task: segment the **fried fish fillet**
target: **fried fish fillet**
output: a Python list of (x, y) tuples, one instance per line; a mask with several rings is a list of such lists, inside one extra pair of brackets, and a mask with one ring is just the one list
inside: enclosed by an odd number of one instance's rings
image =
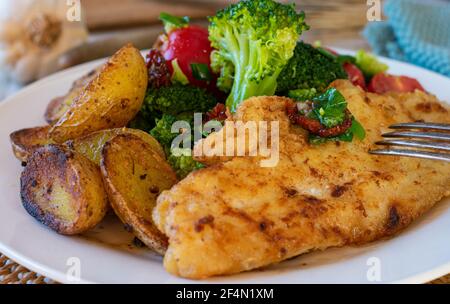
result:
[[(277, 166), (272, 168), (261, 168), (258, 157), (200, 158), (210, 167), (193, 173), (170, 190), (161, 194), (153, 214), (154, 219), (158, 226), (169, 238), (170, 245), (164, 259), (164, 266), (171, 273), (183, 277), (197, 279), (246, 271), (281, 261), (311, 251), (352, 244), (361, 244), (392, 235), (408, 225), (444, 197), (450, 195), (450, 164), (442, 162), (407, 158), (369, 155), (368, 151), (392, 123), (422, 120), (433, 122), (450, 122), (449, 108), (439, 103), (435, 97), (419, 91), (414, 93), (379, 95), (364, 92), (347, 81), (336, 81), (333, 85), (345, 96), (350, 110), (365, 128), (367, 135), (363, 141), (355, 140), (350, 143), (328, 143), (317, 146), (309, 145), (305, 131), (291, 124), (286, 114), (286, 106), (291, 100), (278, 97), (261, 97), (248, 99), (240, 107), (233, 119), (264, 121), (278, 120), (280, 124), (280, 158)], [(224, 130), (211, 134), (205, 141), (223, 137)]]

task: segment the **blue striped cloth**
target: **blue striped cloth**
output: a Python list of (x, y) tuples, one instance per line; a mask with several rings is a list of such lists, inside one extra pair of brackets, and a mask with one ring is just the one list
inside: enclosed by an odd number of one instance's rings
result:
[(369, 22), (363, 33), (376, 54), (399, 60), (406, 61), (432, 70), (450, 77), (450, 0), (441, 1), (395, 0), (386, 1), (384, 8), (384, 12), (389, 20), (382, 22)]

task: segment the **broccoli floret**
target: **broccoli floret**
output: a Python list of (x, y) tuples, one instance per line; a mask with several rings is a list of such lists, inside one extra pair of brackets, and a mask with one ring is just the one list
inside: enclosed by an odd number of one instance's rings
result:
[(173, 140), (177, 135), (177, 134), (171, 132), (171, 128), (173, 124), (177, 119), (174, 115), (164, 114), (160, 119), (156, 119), (156, 124), (154, 128), (149, 132), (163, 147), (167, 156), (170, 152), (170, 147)]
[(150, 134), (162, 145), (166, 153), (166, 155), (170, 155), (171, 145), (173, 141), (180, 133), (172, 133), (171, 130), (173, 124), (177, 121), (184, 121), (189, 123), (192, 128), (193, 122), (193, 113), (182, 113), (175, 116), (168, 114), (163, 114), (161, 118), (156, 120), (156, 124), (154, 128), (150, 130)]
[(314, 88), (320, 93), (324, 92), (329, 84), (336, 79), (347, 79), (347, 75), (342, 66), (333, 56), (328, 56), (311, 45), (303, 42), (298, 42), (295, 48), (293, 57), (290, 60), (279, 76), (278, 81), (277, 95), (288, 95), (289, 91), (299, 89), (309, 89)]
[(175, 156), (171, 148), (172, 142), (180, 133), (172, 133), (172, 125), (177, 121), (187, 121), (191, 126), (192, 131), (193, 125), (194, 112), (204, 113), (213, 107), (217, 102), (215, 97), (202, 88), (174, 84), (168, 87), (152, 88), (148, 89), (142, 108), (134, 120), (130, 123), (130, 127), (140, 129), (149, 132), (163, 147), (170, 163), (180, 178), (185, 177), (190, 171), (202, 167), (201, 164), (193, 160), (191, 156)]
[(143, 110), (154, 113), (161, 113), (173, 115), (176, 115), (183, 112), (204, 112), (212, 108), (217, 102), (215, 97), (202, 88), (177, 84), (173, 84), (173, 85), (156, 89), (151, 89), (147, 91), (143, 106)]
[(230, 6), (218, 12), (215, 17), (210, 17), (209, 35), (212, 45), (216, 50), (212, 54), (212, 67), (215, 72), (220, 73), (218, 84), (222, 90), (232, 90), (225, 104), (233, 113), (241, 102), (251, 96), (273, 95), (277, 87), (277, 79), (281, 71), (292, 56), (299, 35), (308, 28), (304, 21), (304, 12), (297, 13), (294, 4), (283, 4), (268, 0), (246, 0)]
[(187, 121), (193, 128), (193, 118), (192, 113), (183, 113), (176, 116), (164, 114), (161, 119), (157, 120), (156, 126), (149, 132), (163, 147), (168, 158), (168, 162), (176, 172), (179, 178), (183, 178), (194, 170), (205, 167), (202, 164), (194, 160), (191, 155), (191, 149), (187, 147), (185, 153), (180, 153), (179, 148), (172, 148), (171, 145), (173, 141), (180, 133), (171, 133), (171, 127), (175, 121)]
[(288, 92), (288, 97), (289, 97), (298, 101), (305, 101), (313, 99), (317, 94), (317, 90), (314, 88), (310, 88), (312, 89), (300, 89), (292, 90)]
[(181, 179), (182, 179), (187, 176), (191, 172), (199, 169), (204, 168), (204, 165), (194, 160), (192, 156), (190, 155), (184, 155), (178, 156), (171, 154), (168, 159), (169, 164), (170, 164), (177, 174), (177, 176)]
[(148, 88), (145, 99), (140, 111), (134, 120), (130, 123), (129, 127), (140, 129), (149, 132), (155, 125), (155, 119), (160, 119), (164, 113), (165, 114), (175, 116), (184, 112), (190, 112), (191, 114), (195, 112), (202, 113), (207, 111), (216, 105), (217, 101), (215, 97), (204, 89), (196, 87), (177, 84), (165, 87), (161, 87), (157, 89), (153, 88)]

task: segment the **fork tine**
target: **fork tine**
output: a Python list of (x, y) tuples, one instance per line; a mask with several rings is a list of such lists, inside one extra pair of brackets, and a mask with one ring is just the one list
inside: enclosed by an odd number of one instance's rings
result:
[(420, 158), (428, 159), (445, 161), (450, 162), (450, 154), (441, 153), (437, 153), (422, 151), (404, 150), (386, 149), (383, 149), (379, 150), (370, 150), (369, 153), (377, 155), (399, 156), (413, 157)]
[(392, 125), (388, 128), (395, 129), (424, 129), (439, 130), (450, 131), (450, 124), (434, 123), (417, 122), (413, 123), (401, 123)]
[(439, 133), (435, 132), (410, 132), (407, 131), (403, 132), (393, 132), (382, 134), (383, 137), (392, 137), (411, 138), (433, 139), (450, 141), (450, 134)]
[(379, 141), (374, 144), (380, 145), (384, 145), (401, 146), (408, 147), (423, 148), (436, 149), (441, 150), (450, 151), (450, 144), (439, 142), (424, 141), (408, 140), (387, 140), (383, 141)]

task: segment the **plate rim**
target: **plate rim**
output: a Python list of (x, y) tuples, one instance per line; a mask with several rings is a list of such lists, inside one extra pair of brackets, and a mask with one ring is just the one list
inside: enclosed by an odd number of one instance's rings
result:
[[(13, 247), (5, 245), (0, 239), (0, 252), (10, 259), (32, 271), (58, 282), (69, 284), (74, 283), (68, 280), (66, 274), (49, 266), (38, 262), (29, 257), (24, 255)], [(92, 66), (105, 62), (108, 58), (101, 58), (68, 68), (48, 76), (22, 88), (17, 92), (9, 96), (0, 102), (0, 112), (5, 107), (19, 99), (30, 90), (37, 89), (45, 83), (54, 81), (59, 77), (65, 76), (86, 70), (88, 66)], [(450, 273), (450, 256), (449, 261), (444, 264), (422, 272), (394, 281), (388, 283), (396, 284), (413, 283), (426, 283)], [(441, 78), (448, 82), (450, 78), (419, 66), (414, 65), (406, 62), (399, 61), (381, 56), (375, 56), (385, 63), (393, 62), (418, 71), (419, 72), (425, 72), (433, 77)], [(356, 51), (332, 47), (336, 51), (343, 54), (355, 54)], [(91, 284), (102, 283), (87, 280), (82, 277), (76, 284)], [(193, 283), (205, 283), (202, 281), (193, 281)], [(144, 50), (140, 52), (143, 54), (149, 50)], [(449, 99), (442, 102), (450, 103)], [(164, 283), (155, 283), (159, 285)], [(434, 94), (434, 92), (429, 93)]]

